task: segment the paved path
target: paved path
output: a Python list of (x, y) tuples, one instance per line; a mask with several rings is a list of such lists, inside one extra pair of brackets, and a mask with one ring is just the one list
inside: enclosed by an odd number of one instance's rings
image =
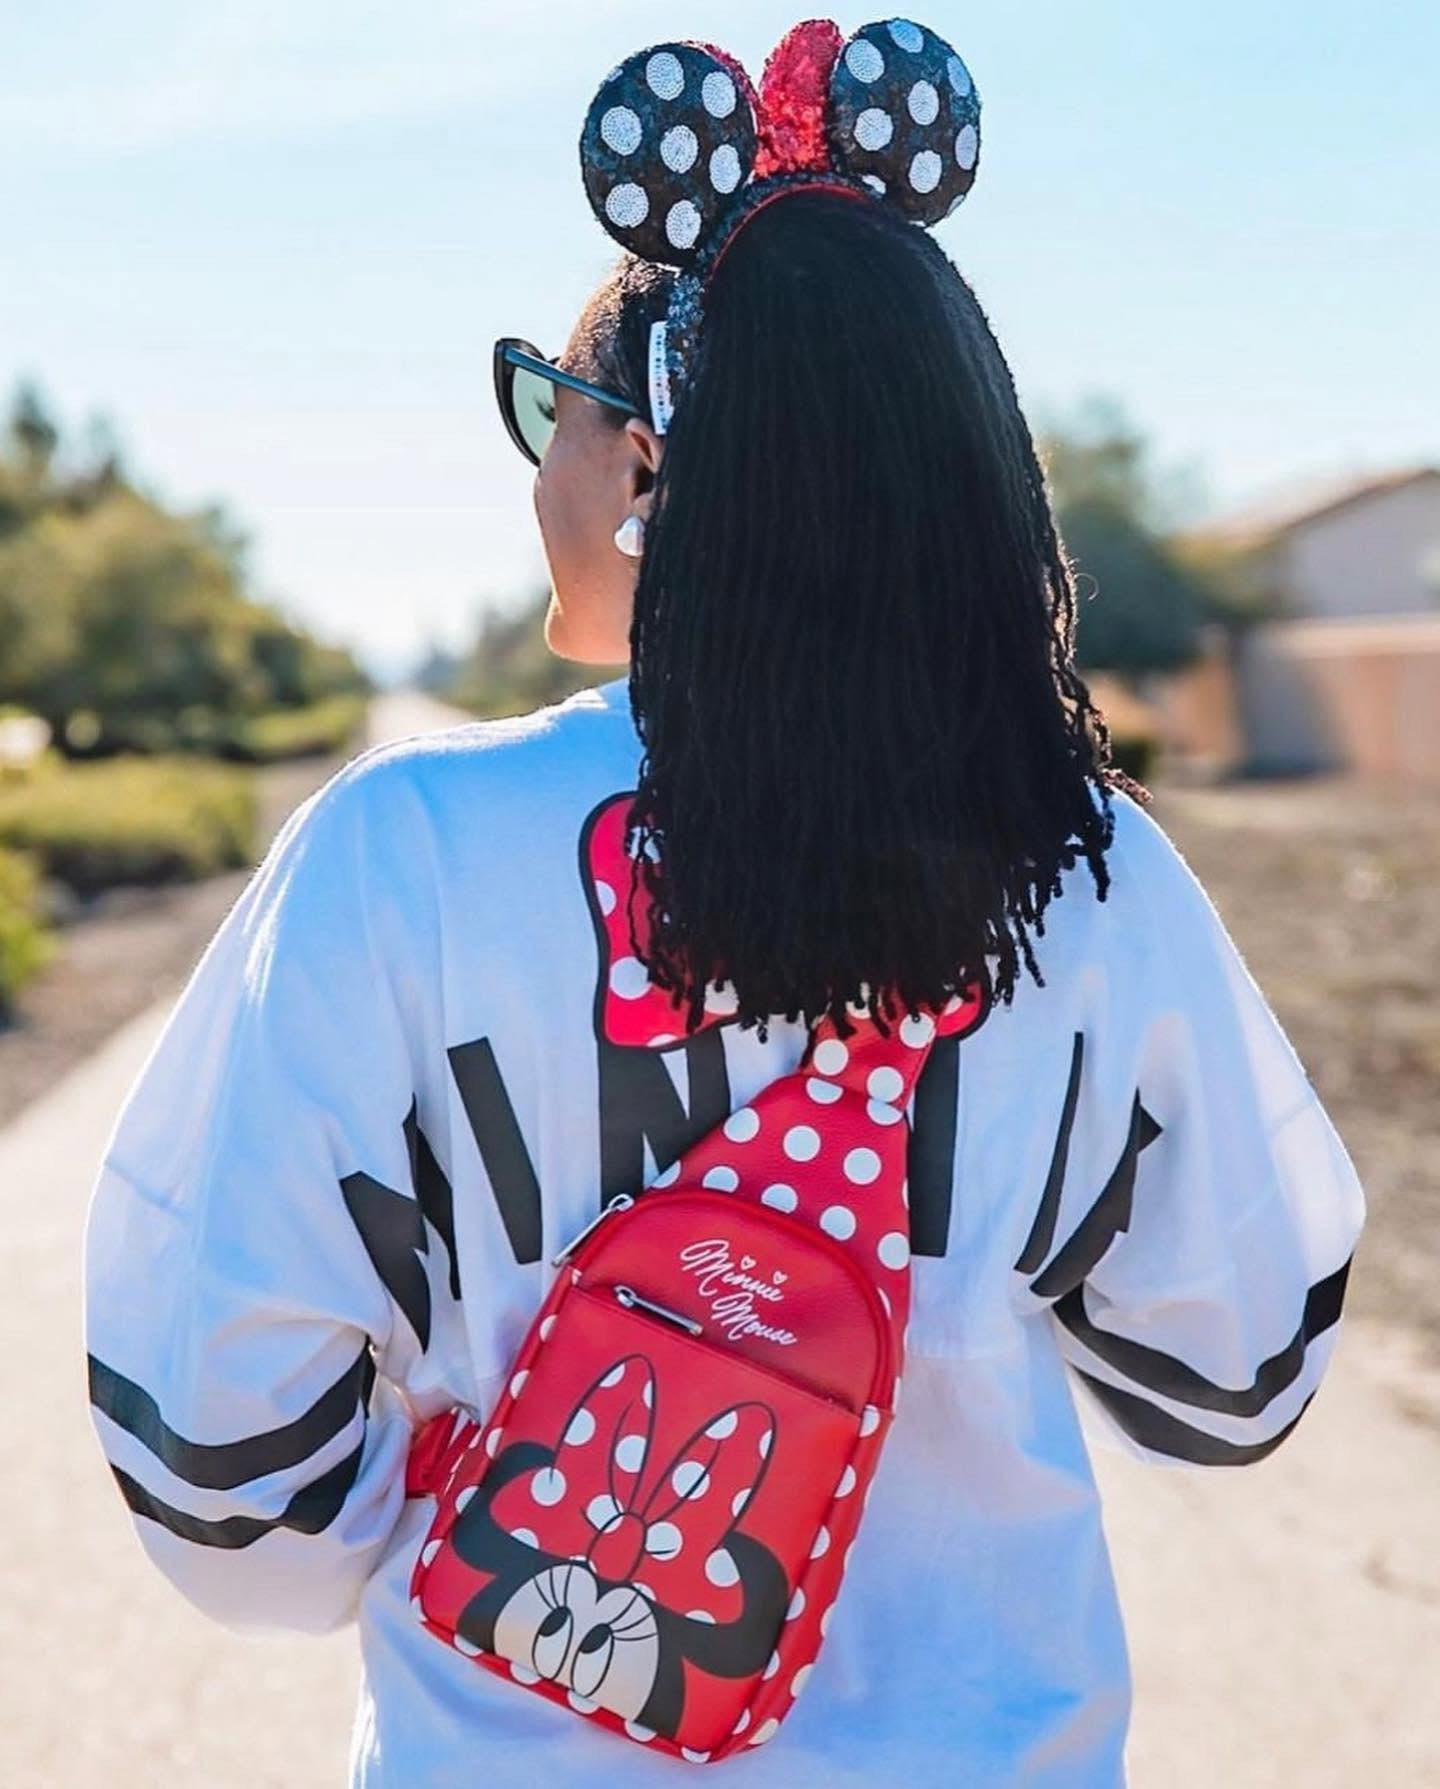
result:
[[(1415, 1360), (1404, 1332), (1359, 1322), (1346, 1328), (1326, 1385), (1294, 1437), (1265, 1463), (1233, 1474), (1149, 1471), (1109, 1457), (1101, 1462), (1109, 1531), (1129, 1617), (1137, 1680), (1132, 1789), (1427, 1789), (1440, 1784), (1440, 1709), (1433, 1691), (1440, 1658), (1440, 1388)], [(165, 1018), (173, 993), (128, 1024), (0, 1135), (0, 1268), (8, 1295), (0, 1305), (0, 1343), (11, 1450), (0, 1493), (0, 1779), (10, 1789), (313, 1789), (342, 1784), (356, 1675), (351, 1637), (238, 1639), (195, 1614), (144, 1560), (85, 1417), (79, 1294), (80, 1241), (86, 1193), (117, 1107)], [(456, 716), (426, 699), (382, 698), (375, 712), (377, 736), (413, 732)]]
[(1437, 1789), (1440, 1778), (1440, 1391), (1405, 1332), (1358, 1320), (1345, 1326), (1322, 1391), (1298, 1428), (1277, 1452), (1258, 1465), (1229, 1472), (1168, 1471), (1097, 1454), (1109, 1535), (1135, 1656), (1136, 1703), (1130, 1752), (1133, 1789)]

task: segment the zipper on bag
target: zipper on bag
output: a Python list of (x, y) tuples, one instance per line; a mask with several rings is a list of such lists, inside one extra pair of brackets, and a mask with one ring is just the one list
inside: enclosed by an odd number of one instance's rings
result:
[[(789, 1231), (797, 1241), (833, 1259), (859, 1288), (876, 1324), (880, 1341), (879, 1356), (870, 1401), (888, 1410), (895, 1376), (895, 1347), (891, 1317), (880, 1297), (878, 1288), (845, 1248), (807, 1221), (766, 1208), (765, 1224), (782, 1232)], [(596, 1233), (611, 1212), (639, 1210), (640, 1199), (623, 1193), (600, 1213), (561, 1255), (580, 1275), (587, 1268), (600, 1240)], [(731, 1195), (700, 1189), (689, 1191), (658, 1189), (665, 1198), (694, 1202), (721, 1211), (735, 1211), (735, 1202)], [(583, 1243), (581, 1260), (572, 1262), (571, 1255)], [(673, 1320), (679, 1313), (661, 1312)], [(590, 1289), (601, 1290), (591, 1282)], [(703, 1325), (697, 1335), (704, 1335)]]
[(629, 1285), (617, 1284), (612, 1288), (613, 1296), (626, 1309), (640, 1309), (677, 1327), (693, 1337), (701, 1337), (704, 1332), (704, 1325), (693, 1318), (650, 1300), (637, 1293)]
[(563, 1265), (585, 1241), (611, 1217), (634, 1207), (636, 1201), (633, 1195), (621, 1193), (607, 1203), (596, 1216), (587, 1223), (552, 1257), (551, 1266), (557, 1268)]

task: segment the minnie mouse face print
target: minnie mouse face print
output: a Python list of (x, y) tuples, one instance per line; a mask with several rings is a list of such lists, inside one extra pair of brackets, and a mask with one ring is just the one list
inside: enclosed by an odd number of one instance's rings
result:
[(522, 1441), (502, 1450), (475, 1495), (464, 1502), (453, 1532), (453, 1545), (464, 1563), (490, 1579), (460, 1612), (455, 1638), (460, 1650), (500, 1655), (520, 1681), (555, 1683), (583, 1710), (600, 1706), (652, 1733), (675, 1734), (683, 1711), (686, 1665), (726, 1678), (744, 1677), (763, 1666), (785, 1613), (789, 1590), (777, 1559), (739, 1527), (767, 1472), (778, 1418), (761, 1402), (741, 1402), (715, 1414), (671, 1453), (654, 1447), (657, 1372), (649, 1359), (633, 1354), (616, 1361), (589, 1387), (564, 1422), (555, 1447)]
[(567, 1688), (573, 1695), (639, 1722), (647, 1711), (659, 1675), (660, 1636), (653, 1605), (631, 1584), (605, 1588), (583, 1564), (568, 1560), (541, 1570), (517, 1589), (494, 1620), (494, 1651), (520, 1667)]

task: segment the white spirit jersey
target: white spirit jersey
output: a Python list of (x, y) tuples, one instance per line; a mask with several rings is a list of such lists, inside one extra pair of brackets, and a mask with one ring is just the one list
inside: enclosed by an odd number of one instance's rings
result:
[[(408, 1581), (432, 1501), (403, 1497), (411, 1424), (458, 1402), (484, 1416), (551, 1277), (550, 1257), (615, 1191), (635, 1191), (802, 1057), (804, 1023), (715, 1024), (674, 1050), (622, 1048), (596, 1028), (601, 953), (578, 854), (588, 818), (636, 783), (640, 754), (623, 676), (520, 718), (469, 722), (363, 751), (292, 813), (199, 961), (117, 1116), (94, 1186), (86, 1246), (91, 1400), (97, 1433), (151, 1559), (197, 1606), (233, 1627), (323, 1630), (358, 1619), (365, 1669), (350, 1781), (367, 1789), (663, 1784), (693, 1768), (614, 1737), (481, 1669), (422, 1630), (409, 1608)], [(1162, 1465), (1234, 1466), (1262, 1458), (1287, 1435), (1313, 1396), (1333, 1346), (1364, 1201), (1353, 1167), (1303, 1069), (1206, 896), (1155, 821), (1118, 793), (1110, 895), (1101, 903), (1084, 862), (1068, 873), (1036, 951), (1047, 985), (1027, 981), (968, 1038), (937, 1040), (912, 1096), (909, 1180), (914, 1299), (902, 1396), (827, 1639), (800, 1700), (770, 1745), (711, 1768), (753, 1788), (1112, 1789), (1121, 1783), (1130, 1675), (1084, 1432)]]

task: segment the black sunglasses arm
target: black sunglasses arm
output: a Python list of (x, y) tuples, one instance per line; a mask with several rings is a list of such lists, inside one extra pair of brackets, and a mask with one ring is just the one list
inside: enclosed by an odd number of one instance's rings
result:
[(505, 362), (528, 370), (556, 384), (562, 385), (629, 414), (640, 416), (642, 412), (630, 400), (557, 367), (553, 362), (508, 342), (497, 343), (497, 353)]

